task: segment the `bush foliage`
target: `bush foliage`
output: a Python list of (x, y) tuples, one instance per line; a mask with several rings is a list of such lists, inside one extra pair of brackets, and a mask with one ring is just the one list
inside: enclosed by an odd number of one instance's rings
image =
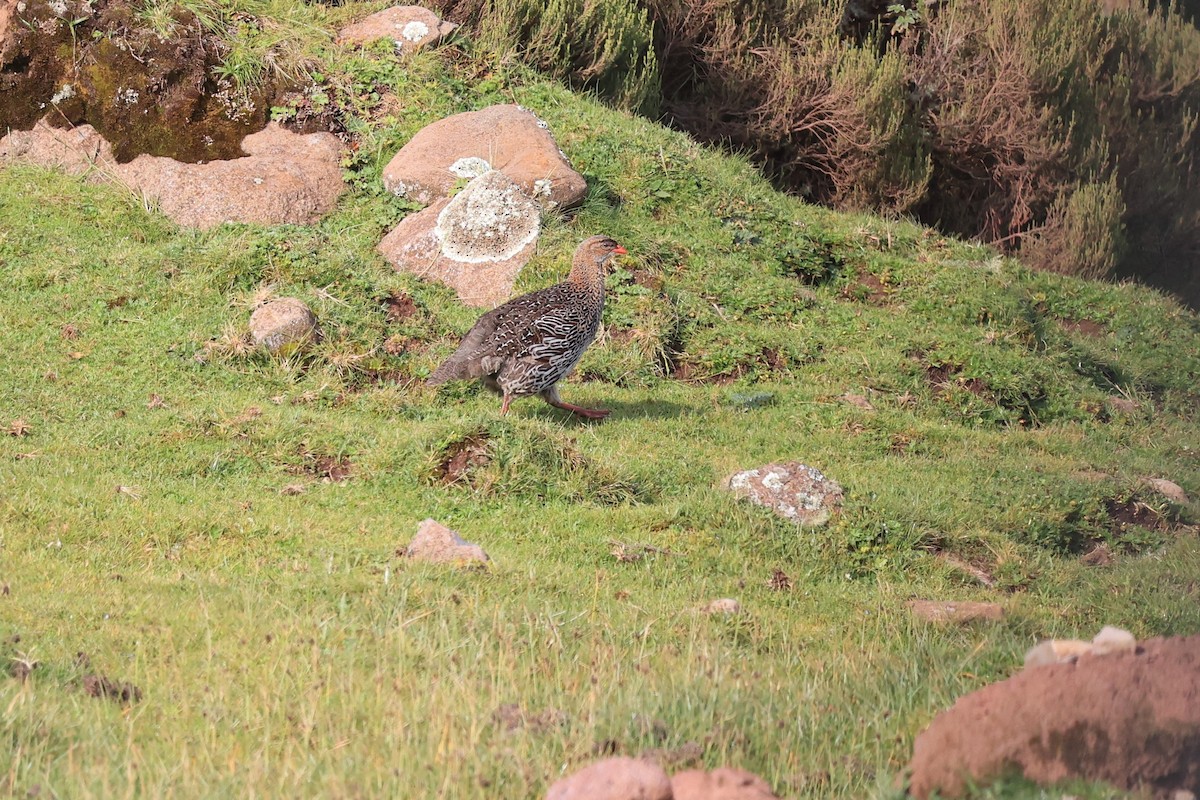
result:
[(955, 0), (937, 4), (750, 0), (556, 0), (544, 15), (525, 0), (440, 0), (443, 12), (485, 34), (482, 39), (580, 87), (590, 88), (627, 108), (662, 115), (699, 138), (750, 153), (790, 190), (833, 207), (907, 214), (954, 234), (980, 238), (1047, 270), (1091, 277), (1138, 276), (1196, 298), (1200, 286), (1200, 178), (1196, 166), (1200, 104), (1200, 31), (1172, 7), (1136, 2), (1097, 3), (1093, 0)]

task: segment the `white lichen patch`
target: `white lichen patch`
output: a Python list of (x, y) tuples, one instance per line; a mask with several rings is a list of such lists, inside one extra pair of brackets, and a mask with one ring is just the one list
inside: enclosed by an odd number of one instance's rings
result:
[(64, 0), (49, 0), (47, 6), (52, 13), (60, 17), (65, 17), (68, 11), (68, 3)]
[(550, 198), (553, 187), (553, 182), (549, 179), (539, 179), (533, 183), (533, 198), (539, 198), (541, 197)]
[(409, 42), (415, 43), (420, 41), (428, 36), (430, 32), (429, 26), (422, 22), (417, 20), (413, 20), (404, 25), (401, 31), (401, 36)]
[(75, 90), (72, 84), (68, 83), (62, 86), (51, 98), (51, 103), (56, 104), (60, 103), (72, 97), (76, 94)]
[(492, 170), (472, 180), (465, 189), (453, 198), (438, 216), (435, 232), (441, 243), (440, 250), (445, 257), (464, 263), (481, 263), (502, 261), (511, 258), (536, 239), (540, 231), (540, 210), (536, 203), (523, 193), (518, 185), (499, 171)]
[(117, 91), (115, 99), (115, 104), (119, 106), (131, 106), (137, 104), (140, 98), (139, 92), (132, 88)]
[(492, 169), (490, 163), (483, 158), (471, 156), (458, 159), (454, 163), (449, 166), (448, 170), (453, 174), (459, 177), (471, 179), (481, 176)]

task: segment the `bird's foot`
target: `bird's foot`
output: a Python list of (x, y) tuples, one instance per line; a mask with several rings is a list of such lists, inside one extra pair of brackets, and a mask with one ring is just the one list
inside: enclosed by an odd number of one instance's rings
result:
[(556, 407), (566, 410), (586, 419), (595, 420), (600, 420), (606, 418), (611, 412), (607, 409), (590, 409), (563, 402), (551, 404)]

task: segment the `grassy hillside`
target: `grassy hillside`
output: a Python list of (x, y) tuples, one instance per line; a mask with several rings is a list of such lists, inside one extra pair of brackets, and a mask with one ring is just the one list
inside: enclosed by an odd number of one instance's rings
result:
[[(669, 764), (737, 765), (764, 775), (782, 797), (887, 796), (919, 730), (959, 695), (1011, 674), (1039, 637), (1091, 635), (1103, 624), (1124, 625), (1140, 637), (1200, 631), (1196, 508), (1174, 507), (1140, 481), (1163, 476), (1200, 495), (1200, 319), (1153, 291), (1036, 274), (985, 249), (903, 223), (833, 214), (777, 194), (744, 163), (456, 46), (401, 62), (386, 50), (324, 52), (329, 97), (344, 107), (360, 145), (346, 167), (353, 188), (335, 214), (312, 228), (228, 226), (204, 233), (179, 229), (126, 193), (25, 166), (0, 168), (0, 496), (0, 696), (0, 792), (24, 796), (538, 797), (559, 776), (606, 752), (655, 753)], [(518, 291), (556, 281), (579, 239), (608, 232), (630, 250), (611, 280), (605, 332), (562, 393), (567, 400), (614, 409), (606, 422), (588, 425), (531, 400), (501, 419), (496, 398), (471, 385), (427, 389), (421, 381), (477, 316), (444, 288), (391, 272), (373, 246), (412, 207), (381, 191), (378, 170), (423, 123), (497, 102), (519, 102), (542, 115), (591, 190), (580, 212), (550, 222)], [(847, 488), (846, 512), (826, 529), (808, 532), (734, 500), (719, 484), (733, 470), (793, 458), (818, 467)], [(327, 339), (310, 352), (276, 359), (245, 347), (244, 326), (253, 303), (273, 295), (301, 296), (320, 314)], [(486, 547), (494, 564), (484, 572), (411, 565), (396, 553), (429, 515)], [(1009, 609), (1004, 621), (966, 628), (916, 622), (903, 605), (913, 597), (994, 600)], [(470, 471), (447, 485), (445, 462), (468, 439), (482, 453)], [(718, 597), (739, 598), (745, 614), (714, 618), (697, 610)], [(91, 696), (101, 675), (130, 701)], [(1038, 796), (1017, 782), (977, 796)], [(1104, 545), (1112, 563), (1092, 567), (1081, 557)], [(1115, 796), (1103, 787), (1074, 787), (1080, 797)]]

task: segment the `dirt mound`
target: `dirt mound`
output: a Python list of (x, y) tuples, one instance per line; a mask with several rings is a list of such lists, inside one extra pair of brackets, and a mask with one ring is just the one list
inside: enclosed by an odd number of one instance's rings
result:
[(1074, 777), (1105, 781), (1127, 790), (1147, 788), (1164, 797), (1177, 790), (1200, 791), (1200, 640), (1199, 636), (1150, 640), (1126, 654), (1084, 655), (1074, 661), (1033, 668), (961, 698), (953, 708), (939, 715), (915, 741), (910, 792), (921, 799), (936, 791), (943, 797), (961, 796), (968, 780), (982, 784), (1012, 769), (1031, 779), (1045, 784)]

